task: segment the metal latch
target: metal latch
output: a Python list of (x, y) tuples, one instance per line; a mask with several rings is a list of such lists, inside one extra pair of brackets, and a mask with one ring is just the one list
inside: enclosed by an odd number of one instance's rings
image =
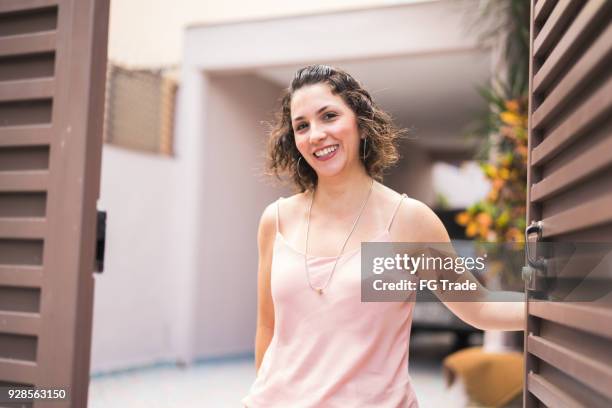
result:
[(545, 275), (547, 266), (547, 261), (543, 258), (536, 258), (536, 254), (531, 251), (530, 247), (529, 236), (534, 233), (537, 233), (536, 244), (542, 239), (543, 223), (540, 221), (533, 221), (525, 230), (525, 240), (527, 265), (522, 268), (522, 278), (526, 281), (528, 289), (534, 291), (541, 291), (543, 288), (542, 279)]
[(95, 259), (94, 272), (101, 273), (103, 272), (104, 268), (105, 242), (106, 238), (106, 221), (107, 215), (106, 211), (102, 211), (98, 210), (97, 213), (96, 238), (96, 248)]

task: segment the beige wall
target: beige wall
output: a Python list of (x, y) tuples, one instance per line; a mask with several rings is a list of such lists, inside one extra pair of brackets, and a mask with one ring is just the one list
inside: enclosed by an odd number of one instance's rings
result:
[(182, 56), (183, 36), (184, 28), (193, 24), (205, 24), (252, 19), (360, 8), (390, 4), (419, 2), (424, 0), (391, 1), (387, 0), (311, 0), (307, 1), (265, 0), (254, 1), (244, 0), (182, 0), (176, 1), (156, 0), (111, 1), (111, 9), (109, 35), (109, 57), (116, 62), (133, 66), (164, 66), (180, 64)]
[(401, 156), (401, 160), (396, 167), (392, 169), (384, 180), (384, 183), (395, 190), (401, 193), (405, 193), (410, 197), (421, 201), (429, 205), (433, 205), (435, 201), (435, 193), (433, 189), (433, 180), (432, 175), (433, 163), (427, 151), (414, 141), (408, 141), (402, 145)]
[(194, 283), (196, 287), (194, 355), (199, 358), (249, 353), (253, 350), (256, 316), (256, 293), (257, 271), (257, 229), (260, 216), (266, 206), (282, 195), (287, 196), (291, 194), (289, 190), (280, 188), (263, 174), (266, 141), (264, 121), (271, 119), (274, 107), (281, 91), (277, 85), (251, 75), (233, 75), (220, 77), (208, 77), (204, 139), (202, 191), (199, 236), (198, 242), (199, 252), (198, 274)]
[[(91, 360), (91, 371), (97, 373), (150, 364), (161, 361), (176, 361), (179, 357), (180, 332), (177, 328), (177, 301), (181, 294), (175, 282), (188, 271), (176, 268), (176, 252), (172, 245), (181, 238), (175, 232), (175, 212), (177, 207), (181, 209), (172, 192), (177, 178), (177, 162), (172, 158), (125, 149), (106, 144), (103, 149), (99, 206), (108, 212), (104, 273), (95, 276), (95, 287)], [(174, 245), (186, 245), (183, 240)]]

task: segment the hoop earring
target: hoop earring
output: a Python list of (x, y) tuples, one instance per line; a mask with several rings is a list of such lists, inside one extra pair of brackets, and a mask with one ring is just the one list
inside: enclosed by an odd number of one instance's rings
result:
[(301, 178), (302, 178), (302, 176), (299, 169), (300, 167), (300, 162), (302, 158), (302, 156), (300, 156), (297, 163), (297, 169), (298, 177)]
[(362, 139), (364, 140), (363, 157), (363, 161), (365, 162), (367, 156), (366, 155), (367, 138)]

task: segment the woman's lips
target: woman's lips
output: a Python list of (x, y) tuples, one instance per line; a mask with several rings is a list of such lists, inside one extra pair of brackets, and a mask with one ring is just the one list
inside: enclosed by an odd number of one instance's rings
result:
[(320, 161), (325, 161), (329, 160), (335, 156), (339, 149), (339, 145), (335, 150), (325, 155), (319, 157), (313, 154), (314, 158)]

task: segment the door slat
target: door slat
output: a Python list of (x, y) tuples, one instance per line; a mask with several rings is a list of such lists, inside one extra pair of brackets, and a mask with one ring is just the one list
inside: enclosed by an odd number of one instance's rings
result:
[(3, 0), (0, 4), (0, 13), (6, 13), (11, 12), (24, 11), (33, 9), (54, 6), (59, 4), (59, 0)]
[(558, 43), (533, 78), (533, 92), (540, 93), (549, 86), (552, 81), (567, 64), (567, 63), (583, 44), (584, 38), (588, 36), (589, 32), (588, 28), (596, 23), (612, 6), (612, 2), (602, 1), (589, 1), (584, 7)]
[(31, 170), (29, 171), (4, 171), (0, 172), (0, 192), (39, 192), (46, 191), (48, 187), (49, 172), (45, 170)]
[(22, 126), (0, 127), (0, 147), (32, 146), (35, 145), (49, 145), (52, 137), (53, 127), (49, 125), (33, 125), (29, 126)]
[(0, 238), (29, 239), (44, 239), (46, 232), (46, 218), (0, 218)]
[(47, 52), (54, 51), (56, 47), (57, 37), (56, 31), (48, 31), (31, 34), (14, 35), (12, 36), (0, 37), (0, 56), (6, 56), (28, 54)]
[(538, 357), (567, 374), (609, 398), (612, 398), (612, 390), (608, 384), (612, 384), (612, 368), (601, 362), (592, 359), (563, 346), (538, 336), (531, 334), (528, 336), (527, 351)]
[(532, 372), (528, 374), (528, 390), (547, 406), (558, 407), (565, 407), (572, 408), (574, 407), (581, 408), (585, 406), (566, 393), (561, 389), (548, 381), (544, 377)]
[(608, 308), (580, 305), (582, 304), (556, 302), (530, 301), (529, 305), (530, 313), (535, 316), (587, 332), (612, 339), (612, 311)]
[(575, 157), (570, 161), (565, 163), (551, 174), (541, 181), (532, 185), (531, 190), (531, 200), (534, 202), (539, 202), (565, 190), (570, 187), (612, 164), (612, 137), (608, 137), (602, 142), (592, 147), (588, 150)]
[(535, 17), (535, 21), (539, 23), (546, 19), (555, 5), (557, 0), (542, 0), (536, 3), (534, 13)]
[(41, 79), (26, 80), (12, 81), (8, 81), (0, 82), (0, 101), (16, 101), (34, 99), (47, 99), (53, 97), (54, 93), (55, 82), (54, 79), (46, 78)]
[(533, 148), (531, 158), (531, 165), (536, 166), (540, 165), (553, 157), (563, 148), (584, 134), (585, 129), (604, 116), (612, 109), (612, 77), (607, 80), (603, 86), (594, 93), (577, 109), (571, 114), (537, 146)]
[(584, 0), (560, 0), (555, 6), (546, 22), (534, 40), (534, 55), (539, 58), (550, 50), (555, 39), (559, 37), (565, 26), (565, 24), (573, 15), (579, 7), (583, 4)]
[(14, 382), (28, 384), (33, 384), (36, 382), (37, 364), (33, 362), (27, 361), (13, 360), (4, 358), (0, 358), (0, 381)]
[(540, 129), (550, 118), (564, 107), (569, 99), (573, 97), (586, 79), (602, 66), (609, 58), (612, 52), (612, 25), (609, 25), (580, 59), (570, 70), (567, 74), (551, 92), (537, 109), (532, 113), (532, 129)]
[(0, 311), (0, 332), (24, 335), (39, 335), (40, 329), (40, 314), (30, 313), (14, 312)]
[(15, 265), (0, 265), (0, 286), (30, 287), (31, 288), (40, 288), (42, 284), (42, 280), (43, 272), (42, 267), (35, 266)]
[(607, 222), (612, 222), (612, 193), (608, 193), (597, 198), (553, 216), (543, 219), (544, 228), (542, 235), (545, 238), (553, 237), (562, 234), (588, 228), (597, 225), (603, 224)]

